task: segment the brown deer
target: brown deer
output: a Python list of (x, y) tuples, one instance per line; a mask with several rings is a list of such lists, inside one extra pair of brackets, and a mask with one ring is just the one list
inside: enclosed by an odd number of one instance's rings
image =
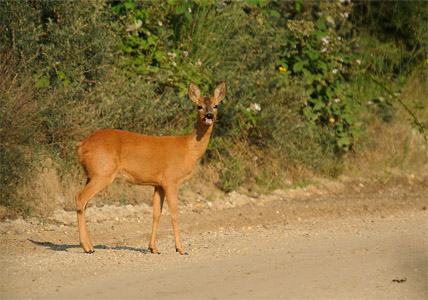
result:
[(182, 245), (180, 239), (177, 220), (178, 216), (178, 196), (179, 186), (193, 177), (195, 163), (205, 154), (217, 113), (217, 105), (226, 96), (226, 84), (222, 81), (216, 88), (212, 97), (202, 97), (199, 89), (196, 84), (190, 83), (188, 90), (189, 97), (198, 107), (197, 122), (194, 130), (188, 136), (149, 136), (120, 130), (108, 129), (97, 131), (78, 144), (76, 151), (79, 159), (88, 177), (87, 184), (79, 194), (75, 197), (80, 240), (80, 244), (86, 253), (91, 253), (95, 251), (90, 239), (86, 223), (85, 210), (88, 201), (113, 181), (116, 177), (120, 177), (133, 184), (154, 186), (153, 207), (153, 225), (149, 248), (152, 253), (158, 253), (155, 243), (158, 224), (161, 214), (165, 196), (166, 196), (174, 233), (176, 251), (182, 254), (187, 254)]

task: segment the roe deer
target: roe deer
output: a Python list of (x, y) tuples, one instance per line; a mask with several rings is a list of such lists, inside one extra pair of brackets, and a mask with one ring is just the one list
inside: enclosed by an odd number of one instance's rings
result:
[(153, 225), (149, 248), (152, 253), (157, 253), (155, 242), (158, 224), (161, 215), (164, 199), (166, 195), (174, 233), (176, 251), (182, 254), (187, 254), (180, 241), (177, 219), (178, 215), (178, 196), (179, 186), (193, 177), (195, 163), (205, 154), (217, 113), (217, 104), (226, 96), (226, 84), (222, 81), (215, 89), (212, 97), (202, 97), (199, 89), (196, 84), (190, 83), (188, 90), (189, 97), (198, 107), (197, 122), (194, 130), (188, 136), (150, 136), (118, 130), (110, 129), (100, 130), (93, 133), (83, 141), (78, 144), (76, 151), (79, 159), (88, 177), (87, 184), (75, 198), (78, 221), (80, 244), (86, 253), (91, 253), (95, 251), (90, 239), (86, 223), (85, 210), (88, 201), (108, 185), (118, 176), (133, 184), (154, 186), (153, 207)]

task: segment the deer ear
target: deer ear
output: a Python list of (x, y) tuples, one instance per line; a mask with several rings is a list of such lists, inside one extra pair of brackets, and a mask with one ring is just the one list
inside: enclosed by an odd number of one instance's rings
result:
[(196, 84), (192, 82), (191, 82), (188, 88), (188, 94), (190, 99), (197, 104), (199, 103), (201, 96), (200, 90)]
[(214, 98), (219, 102), (224, 99), (224, 98), (226, 94), (226, 85), (224, 81), (222, 81), (216, 88), (214, 91)]

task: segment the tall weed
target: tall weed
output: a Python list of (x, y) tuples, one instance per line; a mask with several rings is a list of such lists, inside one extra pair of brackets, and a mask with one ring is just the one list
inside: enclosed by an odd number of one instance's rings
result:
[[(0, 2), (0, 78), (1, 124), (0, 139), (1, 203), (21, 213), (50, 211), (60, 207), (73, 208), (73, 195), (84, 185), (83, 170), (79, 167), (75, 154), (76, 143), (98, 128), (116, 128), (154, 135), (183, 135), (191, 131), (195, 121), (194, 105), (186, 97), (189, 81), (197, 82), (206, 96), (219, 81), (225, 80), (228, 88), (227, 97), (219, 106), (219, 118), (202, 164), (212, 174), (204, 180), (228, 192), (240, 188), (270, 190), (290, 183), (289, 178), (304, 181), (312, 174), (336, 177), (344, 171), (351, 155), (361, 155), (392, 146), (396, 155), (384, 163), (404, 168), (421, 160), (419, 138), (408, 126), (409, 114), (419, 123), (414, 128), (426, 130), (427, 122), (426, 92), (417, 88), (426, 84), (426, 73), (414, 71), (425, 68), (426, 30), (425, 8), (418, 1), (408, 5), (364, 1), (353, 4), (348, 1), (322, 2), (290, 1), (105, 1), (73, 2), (43, 1)], [(118, 184), (106, 189), (103, 195), (113, 203), (138, 202), (139, 189)], [(375, 134), (390, 127), (398, 130), (400, 143), (393, 144), (394, 139), (376, 139)], [(30, 195), (33, 189), (43, 194), (41, 202)], [(393, 93), (388, 95), (379, 83), (385, 86)], [(394, 21), (384, 17), (384, 8)], [(407, 116), (401, 109), (408, 107)]]

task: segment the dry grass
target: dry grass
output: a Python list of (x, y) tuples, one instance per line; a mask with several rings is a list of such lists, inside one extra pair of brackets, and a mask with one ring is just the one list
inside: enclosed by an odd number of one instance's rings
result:
[[(351, 158), (348, 163), (348, 172), (357, 176), (373, 176), (388, 177), (412, 173), (417, 174), (428, 174), (428, 146), (425, 142), (423, 135), (416, 127), (412, 127), (412, 117), (406, 112), (404, 108), (396, 104), (397, 111), (392, 121), (387, 123), (381, 120), (375, 115), (370, 116), (366, 132), (367, 139), (366, 144), (356, 157)], [(428, 127), (428, 86), (427, 75), (420, 72), (415, 72), (400, 96), (403, 103), (412, 110), (420, 122), (425, 125), (425, 131)], [(424, 107), (419, 109), (415, 108), (417, 103), (421, 103)]]
[[(416, 176), (428, 174), (428, 152), (422, 136), (409, 122), (409, 116), (404, 109), (398, 107), (393, 120), (387, 123), (373, 113), (368, 119), (368, 124), (366, 130), (365, 144), (357, 154), (349, 158), (345, 171), (345, 175), (353, 177), (365, 177), (386, 180), (392, 177), (412, 174)], [(60, 209), (75, 210), (74, 197), (83, 187), (87, 178), (77, 162), (70, 170), (65, 170), (63, 165), (42, 154), (35, 154), (39, 159), (33, 162), (33, 174), (25, 184), (21, 184), (17, 191), (18, 198), (26, 199), (32, 214), (43, 216), (49, 215), (54, 211)], [(246, 190), (239, 192), (262, 193), (277, 187), (284, 187), (313, 180), (316, 176), (303, 167), (284, 163), (288, 159), (278, 156), (270, 158), (260, 156), (258, 160), (263, 159), (264, 163), (259, 166), (255, 161), (243, 160), (242, 168), (247, 175), (244, 186)], [(181, 187), (179, 196), (180, 202), (185, 203), (190, 199), (200, 199), (206, 201), (222, 201), (224, 194), (219, 188), (223, 167), (220, 162), (203, 163), (196, 164), (194, 179)], [(90, 206), (133, 204), (145, 203), (151, 206), (153, 191), (153, 187), (140, 187), (116, 180), (89, 202)], [(410, 107), (418, 100), (424, 103), (428, 103), (428, 84), (423, 84), (420, 77), (415, 76), (410, 81), (402, 95), (401, 100)], [(428, 126), (428, 106), (421, 110), (416, 110), (415, 113), (420, 121)]]

